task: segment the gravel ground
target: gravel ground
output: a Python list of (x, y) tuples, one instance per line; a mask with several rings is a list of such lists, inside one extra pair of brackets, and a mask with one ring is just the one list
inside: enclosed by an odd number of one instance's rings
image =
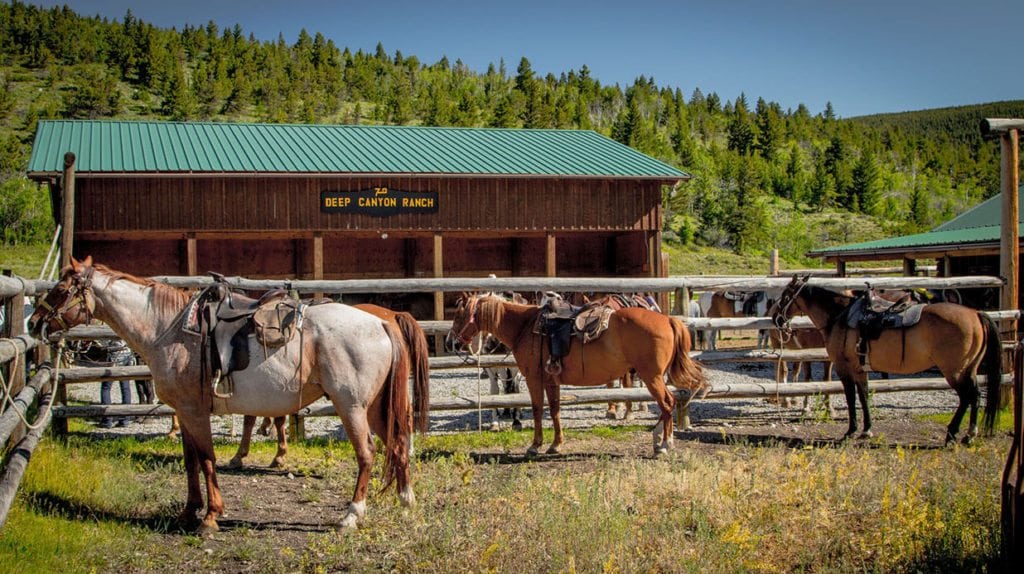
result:
[[(785, 408), (762, 399), (709, 399), (691, 404), (691, 417), (694, 430), (705, 431), (740, 426), (795, 427), (814, 424), (822, 415), (803, 416), (801, 407)], [(958, 402), (952, 390), (919, 392), (881, 393), (874, 395), (872, 415), (876, 421), (897, 420), (911, 421), (917, 415), (940, 412), (952, 412)], [(658, 407), (651, 401), (647, 410), (636, 412), (632, 421), (605, 419), (606, 406), (602, 404), (562, 407), (563, 425), (569, 429), (601, 425), (652, 425), (656, 422)], [(431, 375), (431, 393), (434, 398), (461, 396), (472, 398), (489, 391), (489, 382), (481, 379), (478, 369), (434, 371)], [(773, 382), (774, 377), (773, 365), (766, 363), (727, 364), (705, 365), (706, 374), (713, 385)], [(430, 431), (435, 433), (476, 430), (481, 422), (486, 429), (494, 418), (490, 411), (479, 412), (475, 411), (435, 411), (431, 413)], [(93, 433), (128, 434), (143, 436), (164, 435), (170, 427), (167, 417), (139, 418), (127, 426), (108, 429), (100, 428), (97, 420), (89, 420)], [(313, 437), (325, 436), (344, 437), (340, 422), (336, 417), (313, 417), (306, 420), (307, 435)], [(242, 416), (213, 416), (213, 432), (217, 438), (236, 438), (242, 427)], [(76, 385), (69, 389), (69, 400), (99, 404), (99, 383)], [(833, 395), (832, 402), (837, 412), (836, 420), (846, 422), (845, 400)], [(532, 419), (527, 409), (523, 416), (523, 427), (532, 428)], [(112, 394), (115, 404), (120, 402), (119, 385), (114, 383)], [(815, 372), (820, 375), (821, 367), (815, 363)], [(510, 422), (505, 420), (500, 423), (506, 427)], [(253, 440), (270, 440), (258, 436)]]

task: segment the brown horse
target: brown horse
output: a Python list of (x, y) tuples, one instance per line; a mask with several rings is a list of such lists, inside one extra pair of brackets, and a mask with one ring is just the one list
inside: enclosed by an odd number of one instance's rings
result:
[[(984, 366), (988, 380), (984, 424), (986, 431), (991, 432), (998, 406), (1001, 375), (1001, 344), (995, 323), (988, 315), (967, 307), (950, 303), (934, 303), (925, 307), (917, 324), (905, 328), (884, 330), (878, 339), (869, 343), (866, 358), (872, 369), (899, 374), (917, 373), (936, 366), (959, 397), (960, 402), (947, 429), (946, 443), (955, 442), (965, 410), (970, 407), (970, 426), (963, 442), (970, 442), (977, 433), (977, 412), (980, 392), (976, 377), (979, 367)], [(867, 399), (867, 373), (858, 356), (859, 330), (847, 326), (846, 313), (855, 298), (807, 284), (808, 277), (794, 277), (782, 294), (773, 320), (785, 332), (791, 317), (799, 313), (806, 314), (825, 337), (827, 351), (843, 384), (849, 415), (849, 427), (844, 438), (852, 437), (857, 431), (855, 394), (859, 397), (864, 417), (863, 439), (872, 436), (870, 414)]]
[(512, 349), (518, 367), (526, 380), (530, 396), (534, 423), (534, 440), (527, 453), (535, 456), (543, 442), (542, 425), (544, 395), (546, 394), (554, 429), (554, 437), (547, 453), (558, 453), (563, 440), (560, 416), (559, 385), (592, 386), (602, 385), (634, 368), (661, 409), (660, 420), (654, 431), (655, 454), (666, 452), (672, 441), (672, 417), (675, 400), (662, 378), (667, 374), (672, 385), (694, 394), (706, 386), (701, 366), (689, 358), (690, 340), (685, 324), (676, 319), (640, 308), (621, 309), (610, 316), (608, 328), (600, 337), (584, 346), (579, 338), (573, 337), (569, 352), (563, 359), (560, 374), (549, 373), (544, 367), (549, 353), (544, 337), (533, 332), (541, 311), (539, 306), (514, 304), (493, 296), (465, 295), (458, 302), (448, 339), (450, 346), (466, 346), (478, 332), (489, 332)]
[[(406, 352), (412, 361), (413, 393), (413, 409), (416, 419), (416, 429), (426, 433), (428, 420), (420, 414), (429, 412), (429, 350), (424, 332), (414, 317), (409, 312), (397, 312), (372, 304), (365, 303), (352, 306), (386, 321), (401, 332)], [(252, 434), (257, 416), (244, 414), (242, 435), (238, 449), (228, 464), (229, 468), (241, 468), (245, 457), (249, 454)], [(274, 468), (281, 466), (287, 451), (287, 435), (285, 430), (286, 414), (272, 419), (277, 441), (277, 451), (269, 467)], [(260, 427), (260, 434), (268, 435), (271, 422), (271, 418), (266, 417)]]
[[(776, 349), (787, 349), (791, 350), (810, 349), (820, 349), (826, 346), (825, 338), (818, 329), (794, 329), (787, 334), (773, 328), (769, 332), (771, 348)], [(796, 381), (803, 373), (803, 381), (808, 382), (813, 381), (813, 362), (794, 362), (792, 380)], [(790, 367), (788, 361), (778, 361), (776, 368), (776, 380), (784, 383), (790, 381)], [(831, 381), (833, 365), (831, 361), (822, 361), (822, 381)], [(825, 403), (830, 417), (835, 415), (829, 395), (824, 395)], [(804, 397), (803, 407), (804, 413), (811, 413), (811, 397)], [(774, 315), (779, 302), (775, 302), (769, 310), (769, 315)], [(794, 406), (796, 402), (790, 402), (784, 399), (786, 406)]]
[(216, 529), (224, 506), (217, 480), (210, 414), (245, 413), (268, 416), (285, 415), (328, 394), (356, 451), (358, 470), (353, 498), (339, 526), (343, 528), (354, 527), (364, 514), (375, 447), (370, 431), (382, 438), (385, 448), (384, 485), (396, 484), (402, 504), (414, 503), (408, 456), (414, 420), (408, 389), (409, 363), (398, 331), (389, 324), (363, 311), (339, 304), (312, 305), (303, 311), (300, 331), (280, 348), (264, 350), (256, 340), (249, 339), (249, 367), (231, 374), (235, 391), (226, 396), (213, 393), (203, 337), (189, 330), (192, 304), (200, 300), (198, 293), (139, 278), (92, 263), (91, 256), (80, 263), (73, 259), (31, 318), (32, 332), (37, 335), (90, 322), (93, 317), (106, 323), (142, 357), (150, 368), (158, 397), (177, 412), (180, 421), (188, 491), (187, 502), (178, 520), (192, 524), (203, 505), (200, 472), (206, 477), (207, 511), (198, 527), (202, 534)]
[[(752, 316), (767, 316), (768, 302), (771, 297), (765, 290), (739, 294), (737, 299), (732, 298), (724, 292), (707, 292), (701, 293), (699, 300), (699, 305), (704, 316), (710, 318), (740, 318)], [(717, 351), (717, 343), (720, 329), (708, 329), (705, 339), (706, 350)], [(768, 343), (768, 336), (766, 330), (759, 330), (757, 344), (758, 348), (764, 348)]]

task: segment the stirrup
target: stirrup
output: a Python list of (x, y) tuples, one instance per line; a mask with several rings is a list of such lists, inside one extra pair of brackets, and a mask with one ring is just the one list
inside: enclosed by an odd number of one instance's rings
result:
[(549, 359), (545, 365), (545, 373), (555, 376), (560, 375), (562, 371), (562, 365), (560, 360), (555, 360)]
[(213, 375), (212, 388), (213, 395), (218, 398), (225, 399), (230, 399), (233, 394), (233, 386), (231, 378), (229, 377), (225, 379), (227, 388), (227, 393), (222, 393), (217, 390), (222, 377), (222, 372), (219, 368)]

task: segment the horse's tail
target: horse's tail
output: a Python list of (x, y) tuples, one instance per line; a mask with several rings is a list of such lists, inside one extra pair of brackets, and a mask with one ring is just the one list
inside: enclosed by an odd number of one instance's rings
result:
[(979, 318), (985, 331), (986, 344), (982, 363), (987, 380), (987, 396), (983, 420), (983, 427), (986, 433), (992, 433), (994, 429), (1001, 398), (1002, 358), (1002, 344), (997, 326), (994, 320), (984, 312), (978, 312)]
[(386, 411), (384, 419), (385, 431), (384, 441), (385, 445), (384, 482), (382, 491), (397, 481), (398, 492), (405, 492), (410, 483), (409, 466), (409, 457), (412, 434), (412, 410), (410, 402), (408, 379), (410, 370), (408, 354), (398, 330), (386, 321), (382, 323), (391, 343), (392, 351), (391, 369), (382, 391), (381, 404)]
[(415, 429), (422, 433), (427, 432), (429, 420), (429, 348), (424, 332), (412, 315), (406, 312), (395, 313), (395, 319), (401, 330), (409, 352), (413, 373), (413, 391), (412, 404)]
[(674, 351), (669, 370), (669, 380), (674, 386), (688, 390), (693, 396), (707, 385), (706, 377), (700, 364), (688, 356), (691, 348), (691, 343), (688, 329), (682, 321), (673, 317), (669, 317), (674, 337)]

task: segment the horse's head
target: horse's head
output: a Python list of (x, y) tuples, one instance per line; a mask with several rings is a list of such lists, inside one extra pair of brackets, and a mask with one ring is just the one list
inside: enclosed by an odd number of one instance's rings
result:
[(95, 308), (95, 301), (92, 285), (92, 279), (94, 270), (91, 255), (81, 262), (71, 258), (71, 264), (62, 269), (60, 280), (41, 300), (29, 320), (30, 332), (35, 336), (45, 338), (49, 332), (69, 329), (74, 326), (91, 322)]
[(463, 293), (458, 300), (453, 318), (452, 326), (445, 339), (445, 345), (448, 350), (453, 352), (465, 349), (480, 332), (478, 316), (480, 296), (475, 294)]
[(769, 313), (776, 328), (784, 332), (788, 332), (791, 319), (796, 315), (807, 314), (800, 296), (805, 287), (810, 276), (808, 275), (803, 277), (794, 276), (790, 282), (783, 290), (770, 309)]

